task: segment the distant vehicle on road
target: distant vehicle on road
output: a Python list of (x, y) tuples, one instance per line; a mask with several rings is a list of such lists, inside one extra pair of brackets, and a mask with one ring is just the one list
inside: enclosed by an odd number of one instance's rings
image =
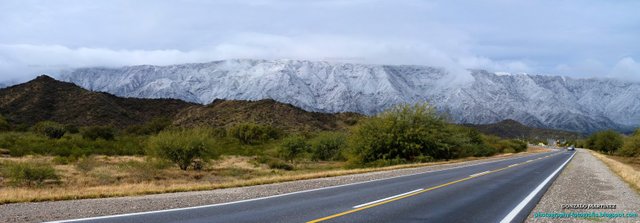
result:
[(574, 151), (575, 149), (575, 147), (574, 146), (570, 146), (566, 149), (569, 151)]

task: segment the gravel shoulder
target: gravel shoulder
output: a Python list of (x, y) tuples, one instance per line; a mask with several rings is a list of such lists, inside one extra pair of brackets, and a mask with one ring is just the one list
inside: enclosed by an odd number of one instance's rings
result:
[(358, 174), (281, 183), (206, 191), (188, 192), (126, 197), (77, 200), (29, 203), (20, 203), (0, 205), (0, 222), (37, 222), (80, 218), (130, 213), (188, 207), (229, 202), (275, 195), (319, 188), (380, 179), (460, 167), (489, 162), (525, 156), (531, 154), (518, 154), (510, 156), (499, 157), (455, 163), (413, 168)]
[[(630, 218), (564, 218), (560, 219), (544, 218), (535, 218), (535, 213), (588, 213), (593, 212), (626, 213), (631, 212), (640, 213), (640, 195), (621, 179), (616, 175), (603, 163), (587, 151), (578, 148), (577, 153), (573, 159), (564, 169), (544, 195), (540, 201), (527, 218), (527, 222), (640, 222), (640, 217)], [(595, 209), (562, 209), (562, 206), (568, 204), (616, 204), (616, 209), (603, 210)]]

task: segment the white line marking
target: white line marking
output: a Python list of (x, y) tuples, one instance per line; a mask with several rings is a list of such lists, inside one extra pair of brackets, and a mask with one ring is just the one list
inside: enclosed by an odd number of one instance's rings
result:
[(510, 167), (514, 167), (520, 165), (519, 163), (518, 164), (514, 164), (508, 166)]
[(492, 172), (490, 171), (485, 171), (483, 172), (482, 172), (470, 175), (470, 177), (475, 177), (483, 175), (490, 173)]
[(508, 223), (512, 221), (516, 216), (517, 214), (521, 212), (524, 207), (536, 196), (553, 177), (559, 173), (562, 169), (575, 155), (575, 152), (574, 154), (551, 174), (540, 184), (526, 197), (507, 215), (499, 222), (502, 223)]
[[(491, 161), (453, 167), (444, 169), (427, 171), (411, 174), (396, 176), (392, 177), (352, 183), (332, 186), (313, 189), (293, 192), (250, 199), (222, 203), (198, 206), (151, 211), (112, 215), (85, 218), (53, 221), (47, 222), (48, 223), (57, 223), (70, 222), (87, 221), (105, 219), (141, 215), (168, 212), (188, 210), (220, 206), (255, 201), (279, 197), (310, 192), (323, 190), (368, 183), (392, 179), (417, 175), (421, 174), (439, 172), (486, 164), (518, 159), (525, 157), (537, 155), (538, 154), (531, 154), (531, 155), (506, 159), (500, 159)], [(424, 168), (422, 167), (414, 167), (417, 168)]]
[(420, 191), (425, 190), (422, 188), (420, 189), (418, 189), (401, 194), (400, 194), (393, 196), (381, 199), (363, 204), (355, 206), (352, 207), (355, 209), (373, 204), (382, 202), (388, 200), (392, 199), (406, 195), (414, 193)]

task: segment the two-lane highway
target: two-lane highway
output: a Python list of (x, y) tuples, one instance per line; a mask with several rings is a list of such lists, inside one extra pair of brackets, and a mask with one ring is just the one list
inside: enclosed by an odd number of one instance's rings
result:
[(84, 222), (326, 222), (501, 222), (522, 222), (558, 174), (573, 156), (574, 152), (556, 151), (522, 157), (411, 175), (353, 184), (337, 186), (249, 200), (195, 207), (72, 220)]

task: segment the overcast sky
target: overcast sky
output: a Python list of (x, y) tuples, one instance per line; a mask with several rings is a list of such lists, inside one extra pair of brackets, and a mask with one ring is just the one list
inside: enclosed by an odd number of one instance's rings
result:
[(236, 58), (281, 59), (300, 59), (382, 64), (415, 64), (445, 67), (450, 69), (479, 68), (501, 72), (563, 75), (577, 77), (610, 77), (629, 80), (640, 81), (640, 1), (632, 0), (553, 0), (525, 1), (491, 0), (476, 1), (330, 0), (321, 1), (287, 0), (170, 1), (152, 0), (55, 1), (1, 0), (0, 8), (0, 81), (32, 78), (40, 72), (55, 74), (56, 70), (88, 66), (114, 66), (144, 64), (162, 65)]

